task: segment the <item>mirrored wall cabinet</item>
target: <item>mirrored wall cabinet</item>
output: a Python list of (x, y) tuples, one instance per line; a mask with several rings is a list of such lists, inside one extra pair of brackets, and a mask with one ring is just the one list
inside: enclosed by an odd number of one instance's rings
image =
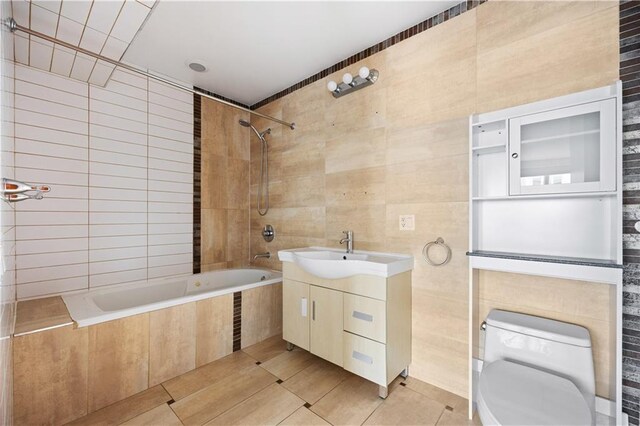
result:
[[(473, 116), (471, 120), (472, 158), (472, 167), (475, 174), (474, 198), (484, 198), (533, 194), (552, 194), (594, 192), (610, 192), (616, 190), (616, 98), (601, 99), (602, 92), (595, 91), (593, 100), (566, 107), (558, 107), (546, 110), (541, 105), (531, 104), (526, 112), (526, 105), (490, 115), (503, 115), (497, 121), (482, 121), (483, 116)], [(609, 89), (606, 94), (615, 96)], [(570, 97), (565, 97), (566, 101), (570, 102)]]
[(621, 119), (620, 86), (616, 84), (609, 86), (470, 117), (471, 252), (483, 251), (592, 259), (618, 264), (622, 263), (621, 252)]

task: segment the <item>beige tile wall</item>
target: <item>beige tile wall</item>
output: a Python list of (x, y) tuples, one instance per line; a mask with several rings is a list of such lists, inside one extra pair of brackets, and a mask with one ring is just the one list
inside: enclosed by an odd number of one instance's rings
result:
[(241, 118), (247, 119), (247, 115), (232, 108), (202, 97), (201, 112), (202, 161), (201, 180), (201, 271), (247, 266), (249, 262), (249, 136), (250, 129), (240, 126), (238, 122)]
[[(251, 253), (314, 245), (337, 246), (342, 230), (354, 230), (356, 248), (411, 253), (417, 258), (413, 278), (413, 376), (466, 397), (467, 389), (467, 262), (465, 254), (468, 244), (468, 115), (610, 84), (618, 78), (618, 10), (616, 2), (490, 2), (398, 44), (347, 68), (353, 74), (363, 65), (380, 70), (380, 78), (374, 86), (336, 100), (325, 89), (328, 79), (340, 80), (346, 69), (260, 108), (261, 112), (296, 122), (295, 132), (258, 118), (252, 120), (260, 130), (271, 126), (273, 131), (269, 138), (271, 210), (264, 218), (255, 213), (260, 148), (256, 136), (251, 136)], [(422, 246), (441, 235), (453, 250), (452, 262), (441, 268), (430, 267), (421, 259)], [(415, 214), (416, 231), (398, 231), (399, 214)], [(267, 223), (276, 227), (276, 240), (265, 244), (259, 231)], [(275, 257), (255, 263), (278, 269), (282, 267)]]

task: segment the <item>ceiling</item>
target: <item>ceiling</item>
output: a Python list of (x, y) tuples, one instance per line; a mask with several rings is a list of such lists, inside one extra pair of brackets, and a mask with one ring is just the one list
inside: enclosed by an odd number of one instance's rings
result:
[[(394, 1), (372, 2), (335, 2), (331, 1), (309, 2), (277, 2), (159, 1), (124, 56), (125, 61), (246, 104), (251, 105), (430, 17), (459, 3), (458, 0), (412, 2)], [(196, 73), (188, 68), (187, 63), (198, 60), (209, 68), (205, 73)]]
[[(115, 60), (120, 60), (125, 51), (152, 9), (156, 0), (94, 0), (12, 0), (12, 15), (18, 24), (68, 43)], [(106, 84), (115, 66), (106, 62), (97, 60), (89, 56), (39, 38), (16, 31), (14, 41), (14, 58), (16, 62), (31, 66), (82, 81), (100, 85)]]

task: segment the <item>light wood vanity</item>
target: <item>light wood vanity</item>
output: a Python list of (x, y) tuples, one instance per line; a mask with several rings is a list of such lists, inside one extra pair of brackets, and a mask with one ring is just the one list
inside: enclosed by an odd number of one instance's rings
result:
[(388, 386), (399, 374), (407, 377), (411, 356), (411, 270), (388, 277), (369, 275), (357, 275), (336, 279), (324, 279), (308, 273), (292, 262), (283, 262), (283, 338), (291, 345), (295, 345), (381, 386), (379, 396), (386, 399)]

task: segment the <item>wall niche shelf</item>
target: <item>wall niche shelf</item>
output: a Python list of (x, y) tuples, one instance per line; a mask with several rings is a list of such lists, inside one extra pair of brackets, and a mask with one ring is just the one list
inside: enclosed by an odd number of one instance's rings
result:
[[(469, 248), (467, 252), (469, 267), (469, 415), (471, 420), (475, 409), (475, 393), (482, 368), (482, 355), (479, 350), (482, 336), (478, 326), (486, 309), (500, 307), (491, 303), (490, 286), (481, 288), (481, 280), (491, 275), (480, 271), (491, 271), (585, 282), (589, 285), (606, 285), (609, 306), (596, 307), (609, 313), (609, 325), (609, 378), (608, 399), (598, 398), (595, 411), (613, 418), (612, 424), (624, 424), (622, 409), (622, 124), (621, 82), (612, 85), (497, 111), (472, 115), (469, 121)], [(516, 274), (502, 279), (518, 280)]]

